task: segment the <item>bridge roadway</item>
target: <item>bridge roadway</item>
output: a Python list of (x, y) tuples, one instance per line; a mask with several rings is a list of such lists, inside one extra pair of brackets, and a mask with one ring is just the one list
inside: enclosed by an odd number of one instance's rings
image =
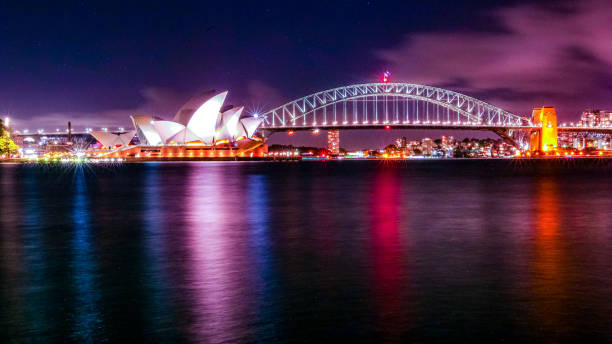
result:
[[(518, 131), (530, 131), (540, 128), (536, 126), (514, 126), (492, 125), (483, 125), (475, 123), (465, 124), (446, 124), (440, 123), (436, 124), (414, 123), (389, 123), (385, 124), (379, 123), (357, 124), (349, 123), (345, 124), (339, 123), (334, 124), (318, 125), (303, 125), (270, 127), (264, 126), (262, 129), (266, 135), (278, 132), (299, 131), (311, 131), (316, 129), (323, 130), (377, 130), (386, 129), (387, 125), (389, 130), (395, 129), (414, 130), (462, 130), (489, 131), (499, 134), (504, 133), (509, 130)], [(559, 126), (557, 131), (562, 132), (607, 134), (612, 135), (612, 127), (575, 127)], [(15, 133), (14, 136), (28, 137), (33, 138), (39, 142), (43, 136), (52, 138), (67, 137), (69, 133), (59, 132), (39, 133), (35, 132), (26, 134), (22, 133)], [(93, 138), (89, 132), (73, 132), (71, 136), (84, 138), (89, 137)], [(119, 134), (124, 132), (117, 131), (113, 131), (113, 133)]]
[[(368, 129), (414, 129), (437, 130), (480, 130), (485, 131), (508, 130), (537, 130), (540, 126), (511, 126), (497, 125), (465, 124), (426, 124), (390, 123), (384, 124), (380, 123), (376, 124), (354, 124), (350, 123), (348, 124), (336, 123), (338, 124), (314, 125), (277, 126), (274, 127), (264, 126), (261, 129), (270, 133), (279, 132), (317, 130), (345, 130)], [(561, 132), (576, 132), (593, 133), (612, 134), (612, 127), (574, 127), (560, 126), (556, 128)]]
[(612, 127), (570, 127), (558, 126), (557, 129), (560, 133), (562, 131), (569, 132), (590, 133), (611, 134), (612, 134)]
[[(263, 127), (264, 136), (268, 136), (276, 132), (302, 131), (323, 130), (361, 130), (374, 129), (379, 130), (384, 129), (388, 130), (395, 129), (430, 130), (461, 130), (490, 131), (496, 134), (509, 144), (519, 147), (519, 144), (514, 133), (520, 132), (525, 139), (531, 132), (542, 127), (531, 125), (514, 126), (494, 125), (486, 125), (468, 122), (460, 124), (426, 123), (379, 123), (375, 124), (369, 123), (348, 123), (344, 124), (342, 123), (319, 125), (312, 124), (306, 125)], [(558, 133), (566, 132), (583, 133), (595, 133), (612, 135), (612, 128), (569, 127), (558, 127)]]
[(350, 130), (381, 129), (410, 129), (439, 130), (478, 130), (487, 131), (512, 130), (533, 130), (539, 128), (536, 126), (514, 126), (492, 125), (468, 124), (426, 124), (388, 123), (384, 124), (380, 123), (376, 124), (346, 124), (336, 123), (338, 124), (314, 125), (277, 126), (273, 127), (263, 126), (262, 130), (269, 133), (294, 131), (321, 130)]

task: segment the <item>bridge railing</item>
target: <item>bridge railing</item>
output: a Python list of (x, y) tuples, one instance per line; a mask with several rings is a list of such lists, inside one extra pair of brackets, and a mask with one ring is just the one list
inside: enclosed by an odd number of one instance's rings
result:
[(343, 125), (347, 126), (381, 124), (438, 124), (473, 125), (477, 124), (516, 127), (532, 125), (530, 120), (513, 114), (480, 100), (452, 91), (430, 86), (404, 83), (373, 83), (354, 85), (336, 88), (315, 93), (280, 106), (265, 113), (263, 128), (288, 128), (298, 126), (322, 127)]

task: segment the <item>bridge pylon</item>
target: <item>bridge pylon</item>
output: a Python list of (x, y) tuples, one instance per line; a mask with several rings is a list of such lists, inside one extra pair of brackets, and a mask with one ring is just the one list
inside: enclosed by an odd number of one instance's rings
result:
[(539, 127), (530, 133), (530, 151), (535, 152), (537, 151), (542, 152), (548, 152), (554, 150), (558, 147), (558, 135), (556, 111), (554, 107), (548, 106), (538, 108), (534, 108), (532, 112), (532, 123)]

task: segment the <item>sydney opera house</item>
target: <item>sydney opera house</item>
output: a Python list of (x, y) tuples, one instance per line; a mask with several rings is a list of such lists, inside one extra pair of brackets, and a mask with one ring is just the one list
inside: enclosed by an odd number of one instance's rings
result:
[[(192, 99), (180, 108), (171, 121), (148, 115), (136, 115), (130, 116), (134, 125), (134, 130), (118, 134), (102, 131), (90, 132), (98, 141), (103, 148), (96, 153), (100, 156), (135, 158), (176, 158), (260, 156), (265, 152), (264, 139), (257, 133), (263, 119), (254, 116), (249, 116), (243, 113), (243, 107), (223, 106), (228, 93), (212, 91)], [(132, 145), (134, 136), (138, 137), (139, 145)]]

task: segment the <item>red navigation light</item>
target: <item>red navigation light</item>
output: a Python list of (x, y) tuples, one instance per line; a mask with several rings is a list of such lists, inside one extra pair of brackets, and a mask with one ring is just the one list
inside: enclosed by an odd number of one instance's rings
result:
[(391, 126), (389, 125), (385, 125), (385, 129), (387, 130), (391, 128)]
[(292, 131), (288, 131), (288, 135), (290, 135), (290, 136), (294, 134), (294, 131), (290, 130)]
[(391, 73), (389, 71), (385, 71), (383, 74), (382, 81), (384, 83), (388, 83), (390, 81), (390, 77)]

